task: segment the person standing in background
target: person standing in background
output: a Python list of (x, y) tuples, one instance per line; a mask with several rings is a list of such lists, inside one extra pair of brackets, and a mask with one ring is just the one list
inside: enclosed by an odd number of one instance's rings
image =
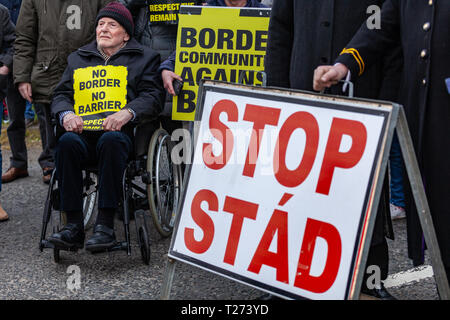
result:
[[(159, 53), (162, 61), (166, 60), (169, 56), (176, 48), (176, 44), (178, 25), (178, 21), (162, 22), (152, 22), (150, 18), (150, 11), (149, 6), (156, 2), (152, 0), (120, 0), (129, 9), (133, 16), (135, 26), (134, 35), (135, 39), (141, 44), (154, 50)], [(141, 138), (138, 136), (147, 136), (152, 135), (155, 130), (159, 128), (160, 124), (170, 135), (175, 130), (183, 126), (183, 121), (172, 120), (172, 96), (166, 93), (162, 108), (162, 111), (157, 120), (153, 121), (151, 126), (147, 123), (136, 127), (137, 139)], [(141, 143), (136, 143), (138, 155), (147, 154), (148, 146)], [(193, 0), (194, 5), (202, 5), (202, 0)]]
[(404, 182), (405, 170), (400, 146), (398, 138), (395, 132), (392, 142), (389, 158), (390, 187), (390, 209), (392, 220), (398, 220), (406, 218), (406, 212), (405, 207), (406, 207), (404, 187)]
[[(405, 64), (401, 76), (401, 86), (399, 92), (399, 102), (403, 105), (421, 174), (444, 266), (450, 284), (450, 152), (448, 147), (450, 143), (450, 86), (449, 82), (450, 72), (449, 51), (450, 45), (450, 1), (446, 0), (386, 0), (381, 10), (380, 28), (371, 29), (363, 25), (348, 43), (342, 46), (349, 49), (343, 51), (340, 56), (329, 65), (317, 67), (314, 76), (314, 89), (319, 91), (330, 86), (336, 81), (348, 76), (349, 71), (355, 78), (365, 73), (361, 66), (373, 66), (401, 43)], [(406, 198), (408, 249), (408, 254), (415, 267), (424, 263), (425, 244), (423, 232), (411, 190), (407, 187)], [(357, 53), (358, 59), (351, 52)]]
[(53, 1), (41, 0), (23, 0), (16, 27), (16, 37), (14, 59), (14, 82), (17, 86), (22, 97), (28, 101), (33, 102), (39, 118), (39, 124), (43, 151), (38, 160), (43, 172), (43, 183), (49, 183), (54, 164), (54, 157), (53, 152), (56, 141), (51, 123), (50, 107), (53, 91), (60, 79), (66, 67), (68, 55), (80, 47), (94, 40), (95, 18), (99, 10), (112, 1), (108, 0), (97, 0), (93, 1), (83, 0), (76, 1), (70, 0)]
[[(7, 131), (8, 138), (11, 150), (10, 165), (9, 169), (2, 176), (2, 183), (7, 183), (19, 178), (26, 177), (28, 176), (28, 166), (27, 149), (25, 141), (26, 124), (24, 114), (26, 110), (26, 102), (19, 92), (13, 81), (13, 74), (12, 69), (8, 76), (8, 87), (6, 97), (10, 122)], [(15, 24), (17, 20), (22, 0), (0, 0), (0, 4), (4, 5), (9, 11), (12, 23)]]
[[(10, 77), (12, 67), (13, 55), (13, 43), (15, 39), (14, 26), (10, 19), (10, 16), (7, 8), (0, 4), (0, 101), (5, 98), (8, 87), (8, 80)], [(9, 219), (8, 215), (0, 203), (0, 222), (5, 221)], [(2, 160), (1, 149), (0, 152), (0, 167), (2, 164)], [(1, 181), (0, 183), (0, 192), (1, 190)], [(1, 120), (0, 125), (1, 127)]]
[[(0, 0), (0, 4), (1, 4), (8, 8), (10, 15), (11, 21), (12, 21), (14, 25), (16, 25), (22, 1), (23, 0)], [(27, 127), (30, 125), (34, 122), (35, 114), (33, 110), (32, 104), (27, 101), (26, 103), (26, 107), (24, 115), (25, 117), (25, 122)]]
[[(273, 86), (312, 91), (314, 87), (312, 81), (314, 70), (317, 66), (334, 61), (353, 35), (368, 18), (367, 8), (374, 5), (381, 7), (383, 0), (359, 0), (355, 1), (337, 0), (274, 0), (272, 8), (265, 65), (268, 86)], [(370, 99), (379, 99), (393, 101), (397, 101), (398, 86), (402, 63), (401, 51), (399, 47), (391, 50), (384, 60), (380, 60), (377, 65), (367, 70), (364, 76), (355, 81), (355, 96)], [(385, 225), (391, 223), (389, 212), (389, 191), (388, 179), (384, 179), (384, 185), (376, 220), (366, 267), (377, 264), (381, 273), (381, 280), (387, 279), (389, 259), (387, 242), (385, 236)], [(394, 299), (382, 284), (379, 288), (369, 289), (366, 284), (369, 273), (365, 273), (361, 291), (366, 294), (383, 299)], [(336, 86), (329, 89), (331, 94), (344, 95), (343, 86)]]

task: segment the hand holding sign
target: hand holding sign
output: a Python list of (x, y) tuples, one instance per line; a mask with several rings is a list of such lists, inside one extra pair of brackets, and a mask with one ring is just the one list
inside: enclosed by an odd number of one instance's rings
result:
[(180, 76), (173, 72), (169, 70), (163, 70), (161, 75), (163, 81), (164, 87), (168, 92), (170, 94), (173, 96), (176, 96), (176, 94), (172, 84), (175, 78), (176, 79), (180, 81), (184, 81), (183, 80)]
[(103, 129), (106, 131), (120, 131), (123, 126), (131, 120), (133, 116), (132, 115), (128, 110), (124, 109), (122, 109), (122, 110), (111, 115), (110, 115), (104, 120), (103, 125)]
[(66, 115), (65, 115), (63, 119), (63, 125), (64, 129), (68, 132), (74, 132), (80, 134), (82, 133), (83, 129), (83, 122), (82, 118), (74, 113), (70, 113)]
[(320, 66), (315, 69), (314, 73), (313, 86), (314, 90), (319, 91), (323, 90), (332, 86), (333, 85), (337, 84), (338, 81), (344, 78), (347, 74), (349, 70), (345, 65), (339, 63), (333, 66), (329, 65)]
[(123, 125), (124, 118), (128, 117), (123, 114), (118, 116), (120, 124), (111, 122), (105, 124), (106, 117), (120, 111), (127, 103), (127, 79), (128, 71), (125, 66), (97, 66), (93, 67), (80, 68), (74, 70), (74, 108), (75, 114), (79, 115), (83, 120), (84, 124), (83, 129), (90, 131), (99, 131), (103, 130), (110, 131), (120, 130)]

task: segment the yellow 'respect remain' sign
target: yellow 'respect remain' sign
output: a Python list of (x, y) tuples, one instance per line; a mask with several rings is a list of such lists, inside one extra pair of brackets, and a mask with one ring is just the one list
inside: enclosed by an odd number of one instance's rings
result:
[(84, 123), (83, 130), (94, 131), (98, 131), (103, 130), (102, 124), (105, 118), (111, 114), (121, 110), (127, 103), (127, 79), (128, 71), (126, 66), (96, 66), (76, 69), (73, 76), (74, 80), (74, 112), (82, 118)]

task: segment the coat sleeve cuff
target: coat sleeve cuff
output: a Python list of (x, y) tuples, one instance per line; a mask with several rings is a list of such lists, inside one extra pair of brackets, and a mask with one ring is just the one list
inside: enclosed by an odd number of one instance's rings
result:
[(356, 49), (344, 49), (336, 60), (335, 62), (344, 64), (350, 71), (352, 75), (357, 75), (361, 76), (364, 72), (365, 68), (365, 64), (359, 53)]
[(31, 76), (22, 76), (14, 75), (14, 84), (17, 85), (20, 83), (31, 83)]
[(136, 112), (131, 108), (129, 107), (124, 108), (132, 115), (132, 119), (129, 121), (135, 121), (135, 120), (137, 116)]
[(13, 60), (12, 56), (7, 55), (3, 55), (0, 59), (0, 61), (3, 65), (8, 67), (11, 71), (12, 70)]
[(68, 114), (75, 113), (72, 111), (63, 111), (58, 114), (59, 119), (59, 123), (61, 126), (62, 128), (63, 124), (63, 121), (64, 117)]

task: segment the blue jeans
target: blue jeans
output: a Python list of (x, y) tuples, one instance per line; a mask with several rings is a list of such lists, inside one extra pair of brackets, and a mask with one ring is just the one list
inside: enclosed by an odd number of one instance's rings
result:
[(403, 180), (404, 166), (399, 141), (396, 133), (395, 132), (393, 139), (389, 157), (390, 165), (390, 202), (395, 205), (400, 207), (405, 208), (405, 196), (403, 186)]

